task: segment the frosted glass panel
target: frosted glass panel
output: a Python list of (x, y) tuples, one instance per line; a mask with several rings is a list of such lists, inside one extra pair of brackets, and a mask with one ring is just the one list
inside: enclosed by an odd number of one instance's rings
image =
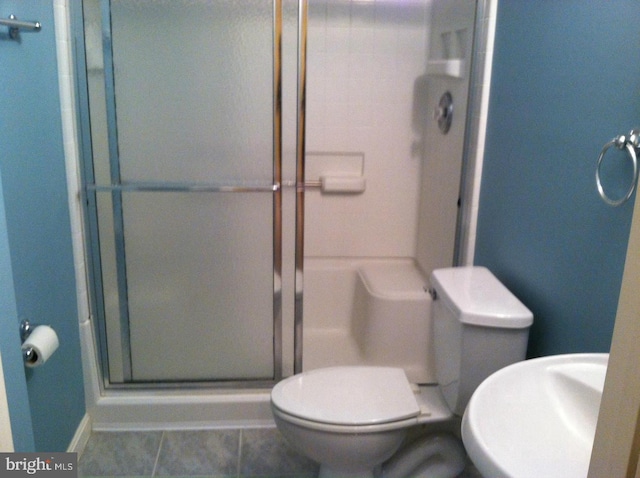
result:
[[(273, 335), (280, 315), (274, 313), (274, 297), (278, 300), (280, 291), (274, 291), (274, 229), (274, 201), (279, 193), (274, 191), (273, 117), (274, 13), (272, 0), (85, 0), (83, 4), (91, 130), (92, 161), (87, 169), (88, 196), (92, 201), (89, 223), (92, 231), (92, 256), (99, 279), (96, 312), (101, 319), (101, 350), (107, 354), (110, 383), (143, 382), (274, 380), (281, 358), (275, 356), (280, 338)], [(251, 191), (217, 192), (217, 186), (260, 186)]]
[(273, 106), (272, 67), (273, 63), (272, 2), (261, 0), (208, 0), (191, 1), (161, 0), (112, 0), (111, 5), (111, 26), (121, 179), (126, 181), (214, 182), (229, 181), (272, 181), (272, 122)]
[(137, 193), (124, 195), (123, 204), (133, 380), (266, 379), (273, 378), (273, 275), (272, 198), (270, 193), (230, 194)]

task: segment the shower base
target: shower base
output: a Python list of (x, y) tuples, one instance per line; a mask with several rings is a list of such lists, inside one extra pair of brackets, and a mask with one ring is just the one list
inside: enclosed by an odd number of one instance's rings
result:
[(205, 389), (181, 390), (101, 390), (96, 372), (98, 368), (93, 349), (86, 344), (94, 344), (92, 327), (88, 321), (80, 325), (83, 348), (83, 362), (85, 366), (85, 389), (87, 412), (91, 419), (91, 428), (96, 431), (179, 430), (227, 428), (255, 428), (275, 426), (270, 407), (270, 390), (265, 389), (237, 390), (209, 390)]

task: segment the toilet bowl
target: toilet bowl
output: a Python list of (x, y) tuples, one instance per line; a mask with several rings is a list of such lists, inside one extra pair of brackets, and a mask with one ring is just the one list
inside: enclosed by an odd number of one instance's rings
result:
[(401, 445), (409, 427), (416, 424), (420, 409), (410, 385), (402, 369), (381, 367), (333, 367), (312, 371), (294, 376), (277, 384), (272, 393), (272, 407), (277, 426), (298, 451), (321, 464), (321, 477), (338, 476), (371, 477), (374, 467), (391, 457)]
[[(272, 391), (272, 410), (277, 427), (296, 451), (321, 464), (319, 477), (368, 478), (380, 475), (380, 464), (390, 459), (403, 443), (410, 427), (426, 423), (445, 422), (453, 417), (437, 386), (417, 386), (410, 384), (403, 369), (390, 367), (366, 366), (321, 368), (293, 376), (278, 383)], [(457, 476), (464, 468), (464, 453), (459, 441), (450, 439), (429, 440), (430, 456), (458, 456), (457, 460), (436, 463), (440, 470), (444, 466), (451, 468), (450, 477)], [(388, 478), (415, 477), (392, 471), (408, 468), (406, 463), (389, 466)], [(422, 454), (420, 460), (410, 459), (412, 469), (425, 462), (428, 457)], [(425, 449), (428, 445), (424, 444), (413, 448)], [(435, 476), (450, 476), (441, 473)]]
[[(464, 453), (460, 441), (451, 437), (427, 436), (413, 445), (412, 451), (396, 455), (410, 428), (416, 425), (447, 421), (462, 413), (473, 391), (488, 375), (505, 366), (525, 358), (528, 331), (533, 319), (531, 312), (510, 293), (485, 267), (462, 267), (437, 270), (430, 277), (432, 304), (433, 335), (438, 385), (423, 385), (410, 384), (404, 369), (398, 367), (372, 366), (341, 366), (311, 370), (284, 379), (273, 388), (271, 396), (272, 410), (277, 427), (295, 449), (320, 464), (320, 478), (372, 478), (376, 476), (396, 478), (424, 476), (455, 477), (464, 469)], [(389, 317), (389, 328), (398, 323)]]

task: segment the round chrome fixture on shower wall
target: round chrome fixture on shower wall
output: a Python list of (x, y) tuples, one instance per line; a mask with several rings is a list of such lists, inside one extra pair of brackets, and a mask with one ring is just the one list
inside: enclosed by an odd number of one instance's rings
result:
[(438, 123), (438, 127), (443, 134), (447, 134), (451, 126), (453, 113), (453, 101), (452, 96), (450, 92), (445, 92), (441, 97), (438, 105), (434, 111), (434, 119), (436, 119)]

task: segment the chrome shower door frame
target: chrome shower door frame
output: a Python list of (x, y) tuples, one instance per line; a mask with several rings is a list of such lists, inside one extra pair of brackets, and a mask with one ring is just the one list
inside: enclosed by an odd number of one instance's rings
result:
[[(83, 7), (80, 3), (74, 4), (72, 13), (75, 26), (78, 108), (78, 128), (83, 159), (83, 201), (85, 208), (88, 273), (90, 277), (90, 298), (92, 314), (98, 337), (104, 388), (127, 388), (132, 387), (151, 388), (166, 387), (173, 388), (198, 387), (235, 388), (267, 388), (283, 377), (282, 321), (282, 139), (282, 0), (273, 0), (273, 63), (272, 94), (273, 110), (272, 131), (273, 178), (271, 182), (179, 183), (121, 182), (115, 98), (115, 84), (111, 35), (110, 0), (100, 0), (102, 15), (102, 39), (104, 63), (104, 75), (108, 137), (110, 184), (98, 184), (94, 174), (92, 141), (90, 121), (88, 82), (84, 30)], [(129, 309), (122, 196), (124, 192), (178, 192), (227, 194), (240, 193), (271, 193), (273, 217), (273, 379), (206, 380), (196, 381), (138, 382), (133, 379), (130, 339)], [(110, 193), (114, 225), (113, 229), (117, 272), (118, 304), (122, 350), (123, 380), (114, 382), (110, 380), (105, 308), (100, 251), (100, 240), (97, 217), (97, 192)]]

